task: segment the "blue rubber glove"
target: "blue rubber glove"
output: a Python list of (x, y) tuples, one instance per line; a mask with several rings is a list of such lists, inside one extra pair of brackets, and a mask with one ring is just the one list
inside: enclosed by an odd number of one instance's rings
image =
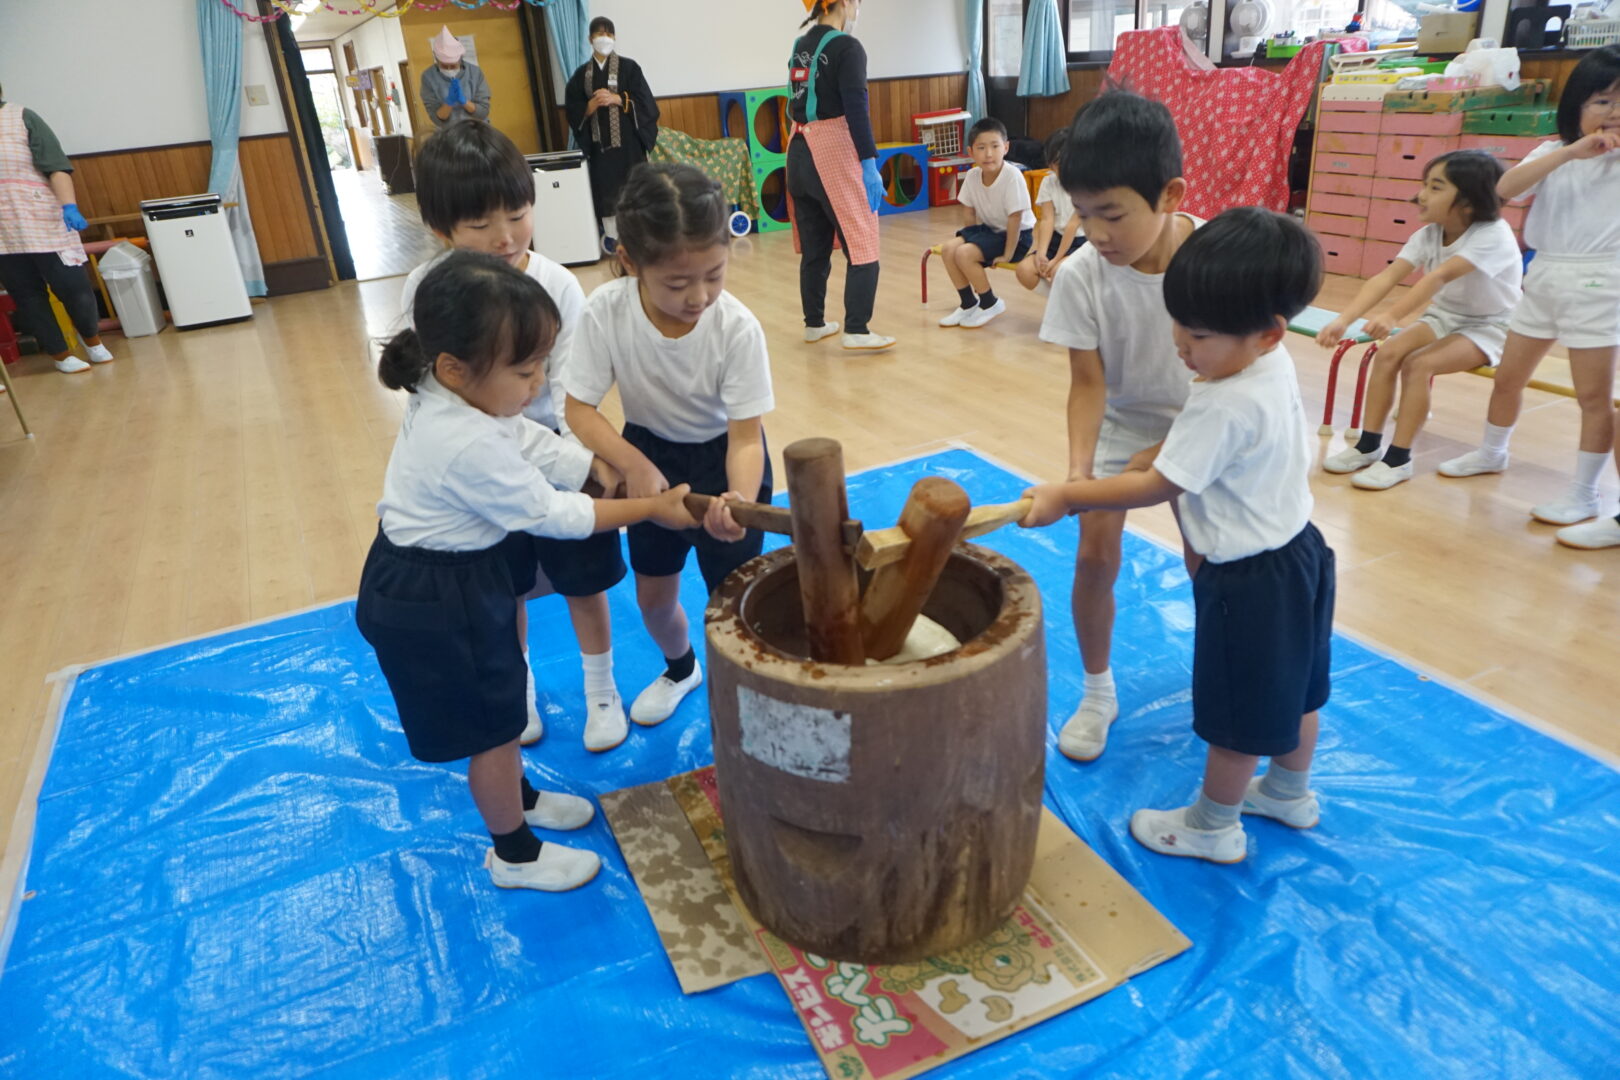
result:
[(884, 189), (876, 158), (862, 159), (863, 181), (870, 208), (873, 213), (877, 213), (884, 197)]
[(467, 102), (460, 77), (450, 80), (444, 104), (454, 107), (463, 105)]
[(88, 228), (88, 223), (80, 211), (76, 204), (67, 204), (62, 207), (62, 216), (65, 226), (69, 229), (75, 231), (82, 231)]

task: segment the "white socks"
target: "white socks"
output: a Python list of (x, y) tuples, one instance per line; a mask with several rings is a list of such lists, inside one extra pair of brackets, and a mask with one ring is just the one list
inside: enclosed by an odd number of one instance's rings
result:
[(617, 691), (613, 678), (613, 655), (611, 649), (599, 654), (581, 654), (584, 677), (584, 694), (587, 702), (611, 695)]
[(1201, 789), (1197, 801), (1187, 809), (1185, 817), (1186, 824), (1193, 829), (1212, 831), (1230, 828), (1239, 824), (1242, 807), (1241, 800), (1238, 804), (1228, 805), (1213, 801)]
[(1481, 448), (1486, 454), (1492, 457), (1506, 456), (1514, 425), (1509, 425), (1504, 427), (1495, 425), (1487, 421), (1484, 425), (1484, 436)]
[(1578, 451), (1576, 467), (1572, 484), (1572, 494), (1584, 499), (1595, 499), (1597, 495), (1597, 484), (1600, 477), (1612, 458), (1610, 453)]
[(1309, 794), (1309, 769), (1296, 771), (1281, 766), (1273, 759), (1260, 782), (1260, 791), (1273, 799), (1289, 801), (1302, 798)]
[(1098, 705), (1109, 703), (1117, 704), (1117, 691), (1111, 668), (1097, 674), (1085, 672), (1083, 686), (1083, 703), (1094, 703)]

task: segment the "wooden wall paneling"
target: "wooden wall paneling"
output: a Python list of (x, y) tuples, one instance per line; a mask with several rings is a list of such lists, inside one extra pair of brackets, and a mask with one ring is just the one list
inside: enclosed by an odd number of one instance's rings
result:
[(1521, 59), (1521, 76), (1525, 79), (1548, 79), (1552, 81), (1550, 101), (1557, 102), (1561, 96), (1570, 74), (1578, 63), (1580, 58), (1571, 56), (1548, 58), (1538, 58), (1527, 56)]
[(1106, 78), (1106, 69), (1100, 68), (1071, 69), (1069, 73), (1071, 88), (1067, 94), (1055, 97), (1029, 99), (1029, 136), (1043, 140), (1059, 128), (1067, 126), (1079, 108), (1100, 94)]

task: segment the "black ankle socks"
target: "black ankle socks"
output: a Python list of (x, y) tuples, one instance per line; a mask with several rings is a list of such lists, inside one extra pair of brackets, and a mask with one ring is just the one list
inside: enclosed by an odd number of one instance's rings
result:
[(1375, 452), (1382, 445), (1382, 434), (1378, 432), (1363, 431), (1355, 448), (1358, 453), (1367, 454)]
[(1411, 459), (1411, 453), (1410, 448), (1391, 445), (1384, 455), (1383, 463), (1392, 468), (1397, 468), (1407, 464)]
[(539, 793), (532, 785), (525, 775), (521, 779), (522, 805), (526, 812), (534, 809), (538, 801)]
[(973, 288), (965, 286), (958, 290), (962, 309), (970, 309), (977, 305), (977, 300)]
[(541, 848), (541, 842), (525, 823), (511, 833), (497, 835), (491, 834), (497, 856), (507, 863), (532, 862), (538, 858)]
[(978, 301), (979, 306), (986, 309), (993, 307), (997, 303), (997, 299), (992, 288), (992, 290), (979, 294)]
[(667, 659), (666, 677), (674, 682), (680, 682), (691, 676), (695, 667), (695, 651), (690, 647), (684, 655), (675, 659)]

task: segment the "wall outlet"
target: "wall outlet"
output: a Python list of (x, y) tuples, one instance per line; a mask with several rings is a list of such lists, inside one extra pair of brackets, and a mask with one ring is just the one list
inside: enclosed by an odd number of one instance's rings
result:
[(257, 84), (244, 87), (247, 102), (251, 106), (267, 106), (269, 102), (267, 88), (263, 85)]

